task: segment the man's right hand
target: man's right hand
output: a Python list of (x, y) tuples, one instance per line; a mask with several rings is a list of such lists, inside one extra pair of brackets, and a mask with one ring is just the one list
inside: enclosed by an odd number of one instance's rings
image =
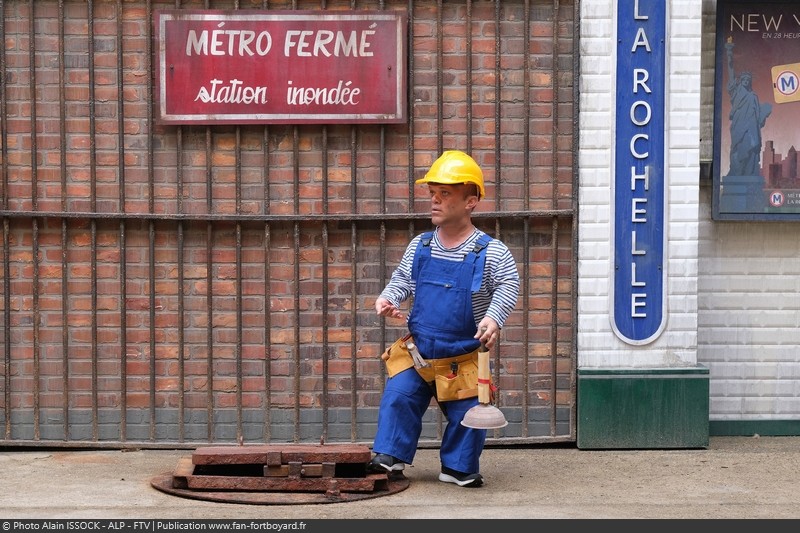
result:
[(376, 312), (379, 316), (383, 316), (391, 318), (403, 319), (404, 317), (403, 313), (394, 305), (385, 298), (380, 297), (376, 299), (375, 306)]

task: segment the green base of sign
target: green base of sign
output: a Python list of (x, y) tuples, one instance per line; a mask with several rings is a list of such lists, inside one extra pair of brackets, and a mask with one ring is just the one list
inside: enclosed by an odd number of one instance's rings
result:
[(709, 371), (703, 366), (682, 368), (630, 369), (578, 369), (578, 403), (577, 446), (582, 449), (657, 449), (706, 448), (709, 443)]

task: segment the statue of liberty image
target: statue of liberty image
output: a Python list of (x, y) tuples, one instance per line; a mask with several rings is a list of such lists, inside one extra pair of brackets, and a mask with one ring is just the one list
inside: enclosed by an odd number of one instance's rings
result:
[(734, 44), (730, 36), (726, 44), (728, 79), (727, 90), (731, 100), (730, 123), (730, 163), (729, 176), (752, 176), (761, 175), (760, 168), (760, 160), (762, 145), (761, 130), (772, 110), (772, 106), (768, 103), (760, 103), (757, 95), (752, 88), (752, 73), (745, 71), (736, 78), (733, 63), (733, 52)]

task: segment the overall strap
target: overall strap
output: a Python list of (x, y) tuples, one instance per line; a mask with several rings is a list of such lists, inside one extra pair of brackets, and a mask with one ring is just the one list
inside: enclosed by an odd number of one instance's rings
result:
[[(493, 239), (488, 234), (484, 233), (477, 239), (473, 248), (464, 259), (465, 262), (470, 261), (474, 266), (472, 275), (471, 292), (477, 292), (481, 286), (486, 255), (485, 251), (489, 243)], [(416, 280), (419, 272), (419, 259), (423, 254), (429, 258), (431, 254), (431, 244), (434, 232), (430, 231), (422, 234), (418, 243), (412, 266), (412, 279)]]
[(431, 254), (431, 244), (434, 232), (430, 231), (422, 234), (418, 243), (414, 256), (412, 267), (412, 274), (411, 276), (413, 280), (417, 279), (419, 271), (419, 259), (424, 254), (429, 258)]
[(471, 292), (477, 292), (480, 288), (482, 281), (485, 264), (486, 254), (486, 249), (489, 243), (492, 239), (489, 235), (484, 233), (477, 240), (473, 249), (467, 257), (472, 258), (474, 265), (472, 282), (471, 287)]

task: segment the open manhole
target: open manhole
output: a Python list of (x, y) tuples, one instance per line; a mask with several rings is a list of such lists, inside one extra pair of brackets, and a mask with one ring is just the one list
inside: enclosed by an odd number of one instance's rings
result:
[(246, 504), (272, 504), (276, 505), (330, 503), (353, 501), (389, 495), (405, 490), (411, 482), (400, 472), (389, 474), (367, 472), (367, 464), (371, 457), (370, 448), (357, 445), (322, 445), (271, 445), (215, 446), (197, 448), (191, 455), (180, 459), (174, 472), (157, 476), (151, 480), (151, 485), (161, 491), (181, 497), (218, 502)]

